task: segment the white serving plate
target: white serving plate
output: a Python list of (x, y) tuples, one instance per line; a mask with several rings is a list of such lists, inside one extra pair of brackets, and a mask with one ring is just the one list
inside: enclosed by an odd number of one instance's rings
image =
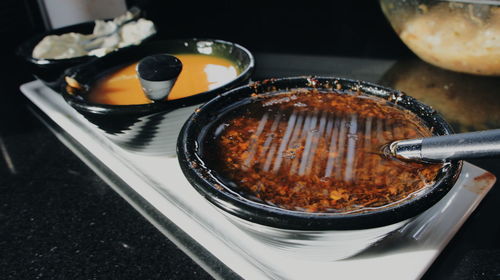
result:
[(49, 125), (59, 139), (71, 149), (100, 176), (163, 233), (214, 276), (230, 277), (236, 274), (246, 279), (353, 279), (417, 279), (421, 277), (477, 206), (496, 181), (492, 174), (469, 163), (465, 163), (461, 176), (450, 192), (436, 205), (419, 216), (413, 221), (377, 245), (358, 255), (342, 261), (326, 261), (295, 257), (269, 246), (236, 227), (191, 187), (181, 171), (176, 157), (139, 155), (126, 151), (112, 143), (98, 129), (64, 102), (62, 97), (36, 80), (21, 86), (22, 93), (52, 121)]

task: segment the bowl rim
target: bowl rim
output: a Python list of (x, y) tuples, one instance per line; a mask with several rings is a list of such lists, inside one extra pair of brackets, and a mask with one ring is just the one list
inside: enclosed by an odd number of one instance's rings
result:
[[(201, 38), (192, 37), (194, 38), (185, 38), (161, 40), (151, 42), (135, 47), (134, 51), (139, 51), (143, 49), (158, 47), (164, 44), (170, 44), (190, 42), (195, 43), (205, 41), (230, 46), (239, 50), (248, 58), (248, 63), (243, 70), (237, 77), (226, 83), (220, 86), (201, 93), (173, 100), (168, 100), (145, 104), (121, 105), (115, 105), (95, 103), (88, 101), (83, 98), (79, 98), (67, 91), (67, 82), (62, 78), (58, 87), (64, 98), (71, 106), (81, 112), (96, 114), (113, 114), (117, 115), (130, 114), (149, 114), (202, 103), (215, 95), (228, 90), (242, 82), (249, 79), (255, 67), (255, 59), (252, 53), (246, 48), (236, 43), (231, 42), (219, 39)], [(104, 58), (97, 58), (87, 63), (75, 66), (66, 70), (63, 77), (75, 77), (82, 69), (100, 61)]]
[(249, 200), (224, 187), (219, 180), (212, 176), (208, 167), (204, 166), (204, 162), (196, 152), (198, 146), (197, 139), (200, 132), (198, 128), (204, 124), (204, 119), (212, 112), (219, 112), (231, 98), (237, 100), (246, 98), (252, 93), (267, 93), (279, 90), (289, 90), (295, 88), (303, 88), (322, 87), (326, 84), (338, 83), (358, 89), (370, 95), (381, 97), (387, 100), (392, 97), (412, 103), (413, 108), (403, 107), (415, 113), (429, 125), (435, 128), (434, 133), (441, 135), (453, 133), (452, 128), (434, 109), (399, 91), (364, 81), (333, 77), (320, 77), (302, 76), (258, 81), (254, 83), (236, 88), (220, 95), (206, 103), (193, 113), (185, 123), (178, 137), (177, 148), (178, 161), (184, 174), (192, 186), (213, 205), (225, 212), (250, 222), (281, 229), (310, 231), (315, 230), (353, 230), (380, 227), (392, 224), (409, 219), (428, 209), (443, 197), (451, 189), (458, 178), (462, 165), (462, 161), (450, 161), (441, 169), (436, 181), (425, 194), (393, 206), (374, 211), (344, 214), (340, 213), (312, 213), (287, 210)]

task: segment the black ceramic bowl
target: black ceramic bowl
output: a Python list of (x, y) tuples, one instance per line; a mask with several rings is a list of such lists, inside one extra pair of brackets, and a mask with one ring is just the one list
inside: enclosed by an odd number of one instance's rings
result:
[[(144, 44), (140, 46), (112, 53), (84, 64), (69, 69), (64, 73), (65, 78), (60, 81), (58, 89), (69, 104), (86, 118), (105, 132), (107, 136), (124, 148), (138, 152), (151, 154), (164, 153), (170, 153), (175, 154), (175, 143), (181, 126), (197, 105), (205, 102), (219, 94), (244, 83), (248, 81), (254, 68), (254, 59), (252, 54), (245, 48), (237, 44), (220, 40), (193, 39), (185, 39), (158, 41)], [(199, 54), (210, 55), (224, 58), (234, 63), (240, 74), (236, 78), (225, 84), (202, 93), (174, 100), (153, 102), (149, 104), (133, 105), (111, 105), (92, 103), (86, 97), (93, 85), (97, 80), (121, 67), (128, 65), (150, 55), (159, 53), (182, 54)], [(76, 89), (68, 85), (66, 77), (78, 82), (82, 89)], [(157, 137), (165, 135), (161, 140)]]
[(423, 194), (390, 207), (385, 207), (375, 211), (352, 213), (312, 213), (287, 210), (250, 200), (243, 197), (224, 184), (217, 174), (203, 159), (203, 154), (200, 150), (208, 125), (216, 120), (239, 101), (246, 98), (255, 93), (260, 94), (271, 94), (278, 91), (287, 91), (291, 89), (310, 88), (327, 89), (338, 82), (344, 90), (349, 89), (382, 98), (393, 104), (397, 99), (397, 104), (411, 111), (421, 118), (427, 126), (433, 128), (433, 134), (442, 135), (453, 133), (450, 127), (438, 113), (428, 106), (398, 91), (366, 82), (337, 78), (315, 78), (299, 77), (264, 81), (234, 89), (219, 96), (204, 105), (191, 116), (184, 125), (179, 137), (177, 146), (179, 163), (185, 175), (194, 188), (204, 196), (207, 200), (227, 214), (247, 223), (280, 229), (304, 231), (353, 230), (376, 228), (392, 225), (411, 218), (421, 213), (439, 201), (453, 186), (461, 170), (461, 162), (455, 161), (447, 162), (439, 172), (435, 183), (426, 190)]
[[(95, 25), (95, 21), (89, 21), (52, 30), (32, 37), (27, 40), (20, 45), (17, 50), (17, 55), (21, 57), (27, 70), (34, 75), (34, 77), (40, 80), (49, 87), (57, 91), (57, 87), (63, 74), (66, 69), (91, 61), (97, 58), (96, 56), (83, 56), (65, 59), (41, 59), (33, 58), (32, 55), (33, 50), (38, 43), (46, 36), (51, 35), (59, 35), (71, 32), (86, 34), (91, 34)], [(136, 48), (136, 45), (131, 45), (115, 51), (115, 52), (130, 49)], [(141, 43), (149, 41), (155, 37), (155, 35), (151, 35), (143, 40)]]

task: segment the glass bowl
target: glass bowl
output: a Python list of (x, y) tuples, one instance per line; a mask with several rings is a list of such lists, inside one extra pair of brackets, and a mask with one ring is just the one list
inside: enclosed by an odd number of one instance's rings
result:
[(456, 1), (418, 0), (380, 0), (380, 4), (385, 15), (396, 32), (404, 43), (418, 56), (423, 60), (439, 67), (454, 71), (479, 75), (500, 75), (500, 1), (492, 0)]

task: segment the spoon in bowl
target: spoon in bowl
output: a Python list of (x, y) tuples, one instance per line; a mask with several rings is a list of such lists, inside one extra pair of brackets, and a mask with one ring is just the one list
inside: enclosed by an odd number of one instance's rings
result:
[(482, 131), (430, 137), (424, 138), (396, 141), (389, 144), (386, 152), (390, 155), (406, 160), (418, 161), (437, 162), (448, 160), (454, 160), (489, 157), (500, 156), (500, 129)]

